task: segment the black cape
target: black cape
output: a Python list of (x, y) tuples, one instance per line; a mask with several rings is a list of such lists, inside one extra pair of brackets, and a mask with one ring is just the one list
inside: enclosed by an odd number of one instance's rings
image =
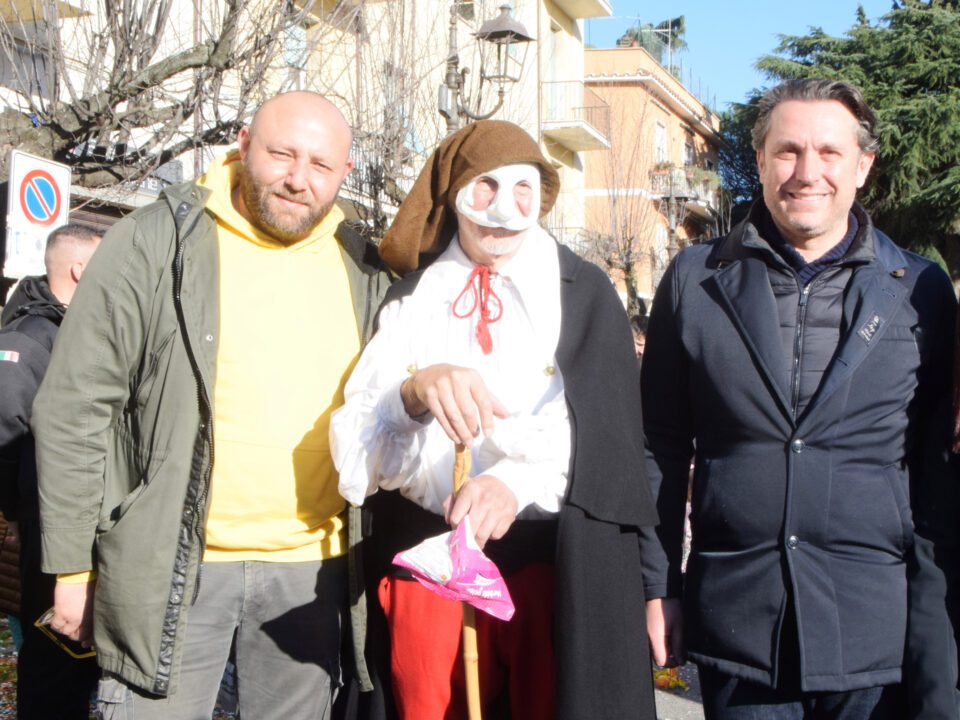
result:
[[(599, 268), (582, 260), (565, 247), (559, 245), (562, 321), (556, 359), (563, 376), (573, 435), (568, 488), (555, 528), (553, 541), (556, 576), (554, 645), (557, 670), (557, 717), (561, 720), (636, 718), (654, 720), (655, 716), (638, 536), (640, 527), (655, 525), (657, 517), (644, 469), (639, 379), (628, 320), (611, 282)], [(336, 716), (376, 720), (397, 717), (389, 687), (389, 639), (384, 615), (377, 601), (377, 587), (395, 551), (409, 547), (412, 537), (396, 528), (409, 528), (410, 522), (400, 523), (399, 508), (412, 506), (397, 493), (380, 491), (365, 504), (365, 535), (362, 543), (369, 614), (367, 660), (376, 686), (372, 693), (358, 693), (355, 685), (344, 689)], [(418, 271), (391, 287), (383, 304), (412, 293), (421, 275)], [(425, 521), (420, 539), (437, 533)], [(353, 664), (345, 657), (343, 668)]]

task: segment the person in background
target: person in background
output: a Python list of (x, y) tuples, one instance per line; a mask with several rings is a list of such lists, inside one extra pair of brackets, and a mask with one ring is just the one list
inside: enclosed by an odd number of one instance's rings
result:
[(643, 353), (645, 348), (647, 331), (649, 319), (646, 315), (636, 315), (631, 318), (631, 329), (633, 334), (635, 354), (639, 365), (642, 361)]
[(44, 258), (46, 275), (24, 278), (3, 310), (9, 319), (0, 330), (0, 507), (11, 531), (20, 539), (19, 574), (23, 641), (17, 662), (17, 716), (26, 720), (85, 720), (89, 717), (90, 697), (99, 676), (94, 658), (74, 659), (33, 625), (54, 603), (55, 576), (41, 572), (41, 537), (34, 441), (30, 428), (33, 402), (48, 366), (56, 335), (83, 273), (101, 240), (99, 231), (80, 224), (67, 224), (52, 231), (47, 239)]

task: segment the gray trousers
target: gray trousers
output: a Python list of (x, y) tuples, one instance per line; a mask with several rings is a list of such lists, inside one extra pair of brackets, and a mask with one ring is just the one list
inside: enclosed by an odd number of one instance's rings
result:
[(175, 692), (166, 698), (154, 696), (132, 687), (112, 674), (105, 674), (98, 689), (98, 713), (105, 720), (211, 720), (221, 680), (234, 640), (240, 716), (254, 720), (327, 720), (341, 680), (339, 652), (341, 621), (346, 609), (346, 557), (321, 562), (283, 563), (250, 562), (204, 563), (200, 592), (188, 615), (179, 677)]

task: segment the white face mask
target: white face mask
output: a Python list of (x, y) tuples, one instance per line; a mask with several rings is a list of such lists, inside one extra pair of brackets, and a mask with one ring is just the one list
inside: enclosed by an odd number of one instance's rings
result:
[[(540, 208), (540, 174), (538, 168), (531, 164), (512, 164), (495, 169), (476, 177), (460, 190), (456, 199), (457, 211), (482, 227), (501, 228), (516, 232), (525, 230), (536, 224)], [(517, 193), (529, 196), (529, 208), (526, 215), (517, 204)]]

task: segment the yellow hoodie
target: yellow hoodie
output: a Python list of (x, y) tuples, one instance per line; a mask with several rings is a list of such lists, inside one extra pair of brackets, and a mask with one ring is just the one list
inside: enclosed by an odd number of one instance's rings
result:
[(328, 429), (331, 412), (343, 403), (343, 384), (359, 353), (360, 344), (347, 273), (334, 233), (344, 214), (336, 207), (330, 211), (309, 237), (291, 246), (280, 246), (242, 217), (231, 203), (231, 191), (238, 181), (239, 159), (235, 153), (216, 161), (197, 183), (213, 192), (206, 206), (217, 218), (220, 261), (220, 329), (214, 397), (214, 461), (204, 560), (298, 562), (334, 557), (344, 553), (342, 512), (345, 505), (337, 490), (337, 474), (329, 452)]

